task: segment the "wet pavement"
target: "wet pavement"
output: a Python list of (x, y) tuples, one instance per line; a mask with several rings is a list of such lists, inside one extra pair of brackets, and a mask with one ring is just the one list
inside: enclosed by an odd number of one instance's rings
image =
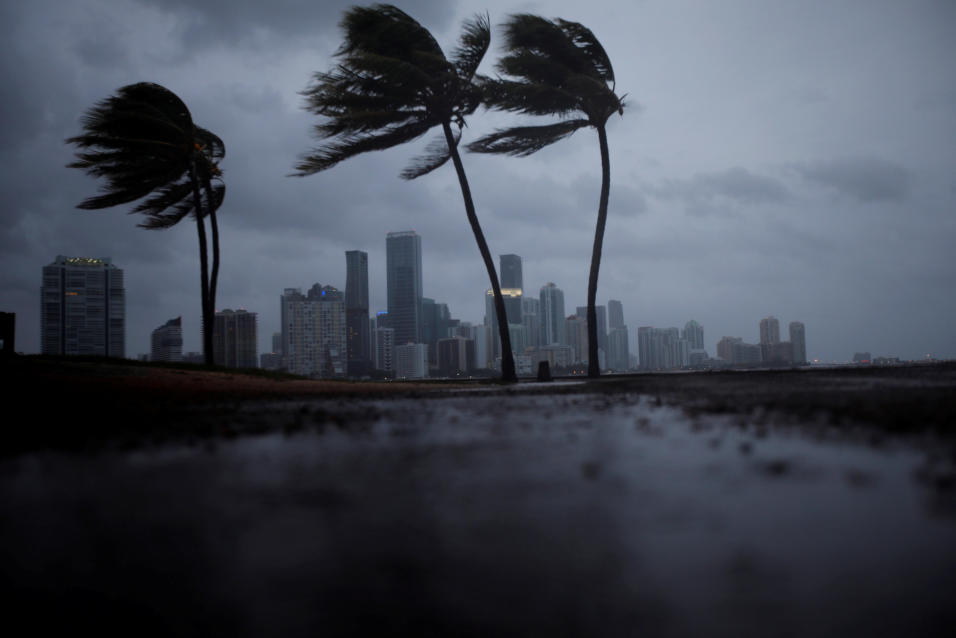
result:
[(187, 438), (129, 448), (109, 445), (87, 452), (35, 451), (0, 459), (2, 594), (11, 622), (26, 621), (39, 632), (82, 628), (162, 635), (432, 635), (891, 636), (944, 635), (956, 620), (956, 524), (952, 440), (921, 428), (907, 434), (833, 417), (832, 404), (804, 411), (764, 409), (766, 398), (742, 411), (715, 409), (623, 382), (612, 386), (566, 386), (555, 392), (529, 386), (422, 395), (415, 398), (337, 398), (250, 402), (195, 418), (224, 419), (229, 436)]

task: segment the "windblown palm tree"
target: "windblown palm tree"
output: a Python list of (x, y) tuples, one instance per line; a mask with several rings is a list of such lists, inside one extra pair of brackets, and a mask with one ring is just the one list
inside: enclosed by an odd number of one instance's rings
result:
[(506, 53), (496, 66), (500, 73), (515, 79), (481, 79), (485, 103), (491, 108), (534, 115), (559, 116), (560, 122), (546, 125), (515, 127), (496, 131), (468, 145), (468, 151), (527, 156), (588, 126), (594, 127), (598, 134), (602, 166), (602, 183), (589, 277), (587, 304), (588, 344), (588, 376), (599, 377), (596, 307), (596, 293), (609, 196), (610, 176), (606, 123), (613, 112), (623, 114), (624, 102), (615, 93), (614, 75), (609, 58), (591, 31), (580, 24), (557, 19), (552, 21), (535, 15), (520, 14), (511, 16), (504, 26)]
[[(138, 226), (149, 229), (165, 229), (173, 226), (190, 214), (196, 219), (200, 248), (201, 284), (205, 362), (213, 363), (213, 337), (216, 285), (219, 267), (218, 229), (216, 211), (223, 201), (225, 190), (218, 164), (225, 154), (223, 141), (209, 131), (194, 125), (188, 109), (178, 96), (164, 87), (151, 83), (138, 83), (123, 87), (88, 111), (82, 120), (84, 134), (66, 140), (77, 147), (77, 160), (67, 166), (82, 169), (88, 174), (107, 179), (100, 195), (86, 199), (77, 206), (82, 209), (101, 209), (146, 198), (131, 211), (147, 216)], [(212, 274), (208, 271), (207, 240), (204, 219), (208, 216), (211, 224), (213, 257)]]
[(476, 214), (469, 186), (457, 147), (465, 117), (475, 111), (480, 102), (480, 93), (474, 83), (475, 72), (490, 43), (490, 29), (487, 17), (479, 16), (465, 23), (458, 46), (448, 59), (428, 30), (401, 10), (391, 5), (375, 5), (371, 7), (354, 7), (346, 13), (342, 23), (345, 39), (337, 54), (341, 61), (329, 72), (315, 74), (313, 83), (305, 92), (308, 111), (326, 118), (314, 131), (325, 143), (304, 157), (297, 166), (299, 176), (309, 175), (332, 167), (344, 160), (364, 152), (382, 150), (416, 139), (434, 127), (440, 125), (443, 134), (427, 146), (425, 155), (417, 158), (400, 174), (402, 178), (410, 180), (431, 172), (451, 159), (456, 169), (468, 219), (491, 282), (502, 349), (502, 378), (507, 381), (517, 380), (504, 304), (496, 271)]

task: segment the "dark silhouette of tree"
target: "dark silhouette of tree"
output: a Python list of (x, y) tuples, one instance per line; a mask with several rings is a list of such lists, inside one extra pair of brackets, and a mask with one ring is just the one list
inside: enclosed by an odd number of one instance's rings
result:
[(400, 175), (410, 181), (430, 172), (452, 159), (461, 189), (467, 217), (491, 282), (502, 349), (502, 379), (515, 382), (516, 376), (504, 303), (495, 267), (477, 217), (471, 193), (457, 146), (466, 116), (472, 114), (480, 103), (481, 95), (474, 82), (475, 72), (489, 45), (491, 31), (487, 17), (479, 16), (465, 23), (458, 46), (448, 59), (428, 30), (397, 7), (381, 4), (370, 7), (354, 7), (346, 13), (341, 24), (345, 38), (336, 54), (340, 61), (331, 71), (315, 74), (313, 82), (304, 92), (308, 111), (326, 118), (314, 131), (325, 143), (302, 158), (297, 167), (299, 177), (328, 169), (346, 159), (365, 152), (383, 150), (418, 138), (435, 126), (441, 126), (442, 135), (428, 145), (424, 155), (415, 159)]
[(623, 114), (624, 101), (615, 94), (614, 76), (609, 58), (591, 31), (580, 24), (559, 19), (551, 20), (528, 14), (518, 14), (510, 17), (504, 27), (506, 52), (497, 65), (498, 71), (507, 78), (479, 78), (484, 101), (490, 108), (533, 115), (558, 116), (560, 121), (547, 125), (515, 127), (496, 131), (468, 145), (468, 151), (526, 156), (569, 136), (580, 128), (591, 126), (597, 130), (602, 164), (602, 180), (588, 286), (587, 313), (589, 356), (588, 377), (599, 377), (596, 307), (596, 293), (609, 196), (610, 176), (606, 123), (613, 112)]
[[(66, 143), (75, 145), (77, 160), (67, 166), (83, 169), (87, 174), (107, 180), (100, 195), (88, 198), (77, 206), (82, 209), (101, 209), (145, 199), (130, 212), (145, 215), (140, 227), (156, 230), (170, 228), (190, 214), (196, 219), (200, 253), (204, 356), (207, 364), (213, 364), (213, 336), (216, 288), (220, 259), (216, 211), (224, 200), (225, 189), (218, 164), (225, 155), (224, 143), (215, 134), (194, 124), (189, 110), (178, 96), (164, 87), (153, 83), (139, 83), (125, 86), (89, 110), (82, 119), (83, 134), (68, 139)], [(212, 271), (209, 275), (205, 217), (210, 219), (213, 258)]]

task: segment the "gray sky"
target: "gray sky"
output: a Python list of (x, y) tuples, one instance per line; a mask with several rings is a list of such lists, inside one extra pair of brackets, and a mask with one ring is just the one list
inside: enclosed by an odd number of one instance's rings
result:
[[(878, 1), (650, 0), (635, 2), (416, 2), (396, 3), (433, 32), (448, 52), (455, 44), (462, 19), (486, 9), (496, 27), (512, 12), (524, 11), (582, 22), (601, 40), (615, 67), (618, 94), (627, 93), (628, 109), (609, 123), (612, 189), (598, 300), (622, 299), (635, 350), (637, 326), (681, 326), (692, 317), (703, 325), (709, 353), (723, 334), (757, 342), (760, 317), (805, 322), (809, 357), (841, 361), (864, 349), (880, 356), (956, 358), (956, 71), (956, 4), (947, 0)], [(409, 183), (397, 176), (429, 140), (355, 158), (314, 177), (288, 178), (297, 157), (315, 144), (300, 94), (314, 72), (328, 69), (340, 38), (338, 23), (349, 2), (304, 0), (38, 0), (0, 4), (0, 134), (2, 214), (0, 233), (0, 310), (17, 313), (17, 350), (38, 352), (40, 269), (59, 255), (111, 257), (127, 274), (127, 355), (148, 352), (150, 330), (182, 314), (186, 350), (200, 350), (198, 250), (194, 223), (163, 232), (139, 230), (127, 207), (94, 212), (74, 208), (99, 185), (79, 171), (65, 168), (73, 153), (62, 140), (80, 132), (81, 113), (125, 84), (146, 80), (166, 85), (185, 101), (197, 122), (225, 141), (227, 197), (220, 214), (223, 258), (217, 306), (257, 311), (262, 352), (279, 326), (279, 296), (283, 288), (346, 284), (344, 250), (368, 251), (372, 310), (385, 308), (385, 232), (412, 229), (422, 235), (425, 295), (448, 304), (455, 318), (480, 323), (488, 281), (464, 214), (458, 182), (450, 165)], [(492, 253), (522, 255), (526, 295), (551, 280), (564, 290), (568, 313), (584, 303), (600, 180), (597, 136), (586, 129), (530, 158), (464, 156), (478, 211)], [(519, 118), (479, 111), (468, 122), (464, 142)], [(497, 27), (482, 70), (491, 73), (500, 41)]]

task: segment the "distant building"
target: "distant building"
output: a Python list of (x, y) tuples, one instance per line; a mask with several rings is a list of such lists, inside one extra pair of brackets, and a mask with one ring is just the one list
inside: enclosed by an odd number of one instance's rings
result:
[(622, 325), (609, 330), (608, 339), (607, 367), (612, 370), (619, 372), (628, 370), (630, 366), (629, 355), (628, 330), (626, 326)]
[(239, 368), (254, 368), (258, 367), (257, 340), (257, 315), (241, 309), (234, 311), (229, 309), (215, 313), (213, 339), (213, 345), (214, 363), (221, 366)]
[(566, 318), (565, 325), (566, 344), (572, 348), (573, 354), (573, 363), (581, 362), (586, 363), (588, 359), (588, 334), (586, 318), (576, 314)]
[(607, 305), (608, 321), (608, 328), (611, 330), (625, 325), (623, 311), (623, 307), (621, 302), (617, 300), (609, 300)]
[(725, 336), (717, 343), (717, 356), (728, 363), (734, 363), (733, 350), (734, 344), (743, 342), (742, 338)]
[(870, 364), (872, 360), (871, 353), (869, 352), (856, 352), (853, 357), (853, 362), (859, 364)]
[[(508, 254), (499, 256), (500, 285), (502, 288), (523, 289), (523, 285), (522, 262), (520, 256), (512, 254)], [(509, 316), (509, 320), (513, 321)]]
[(689, 358), (690, 348), (687, 340), (681, 338), (678, 328), (674, 327), (663, 329), (658, 329), (651, 327), (639, 327), (638, 332), (638, 342), (641, 370), (659, 370), (679, 368), (689, 365)]
[(437, 341), (438, 353), (437, 357), (439, 374), (450, 377), (469, 373), (475, 369), (475, 340), (459, 336), (449, 337)]
[(163, 325), (154, 330), (151, 335), (151, 361), (170, 361), (179, 362), (183, 360), (183, 351), (182, 325), (181, 316), (168, 321)]
[(395, 370), (394, 361), (394, 330), (390, 328), (377, 328), (374, 332), (374, 368), (383, 371), (394, 374)]
[(805, 327), (802, 322), (794, 321), (789, 324), (789, 335), (793, 350), (792, 359), (793, 363), (799, 365), (807, 364), (805, 331)]
[(549, 282), (540, 289), (539, 304), (540, 319), (542, 327), (541, 332), (541, 346), (566, 343), (565, 333), (564, 294), (554, 283)]
[(117, 357), (125, 357), (125, 293), (123, 271), (111, 263), (111, 259), (57, 256), (56, 260), (43, 268), (41, 296), (41, 353), (46, 354), (73, 355), (95, 355)]
[(421, 237), (413, 231), (387, 233), (386, 238), (387, 295), (389, 326), (395, 330), (395, 344), (423, 343), (423, 334), (422, 299), (423, 295), (422, 278), (422, 258)]
[(540, 299), (532, 297), (523, 297), (521, 302), (522, 306), (521, 317), (521, 322), (525, 329), (525, 334), (527, 342), (527, 346), (531, 348), (537, 348), (541, 343)]
[(779, 326), (779, 322), (777, 318), (772, 316), (768, 316), (760, 320), (759, 326), (760, 328), (760, 344), (772, 343), (776, 343), (780, 341)]
[(422, 343), (407, 343), (409, 344), (396, 345), (394, 349), (395, 357), (395, 374), (396, 378), (402, 378), (411, 379), (428, 377), (428, 364), (427, 345)]
[(368, 253), (357, 250), (346, 251), (346, 284), (345, 295), (347, 366), (349, 375), (358, 376), (366, 374), (371, 363), (371, 346), (369, 322), (368, 261)]
[(691, 320), (686, 323), (682, 333), (682, 337), (687, 340), (690, 350), (704, 350), (704, 331), (702, 326), (695, 320)]
[(286, 288), (280, 299), (282, 328), (283, 367), (290, 372), (305, 376), (324, 378), (342, 376), (346, 373), (347, 347), (346, 317), (344, 295), (334, 287), (314, 284), (304, 296), (298, 288)]

